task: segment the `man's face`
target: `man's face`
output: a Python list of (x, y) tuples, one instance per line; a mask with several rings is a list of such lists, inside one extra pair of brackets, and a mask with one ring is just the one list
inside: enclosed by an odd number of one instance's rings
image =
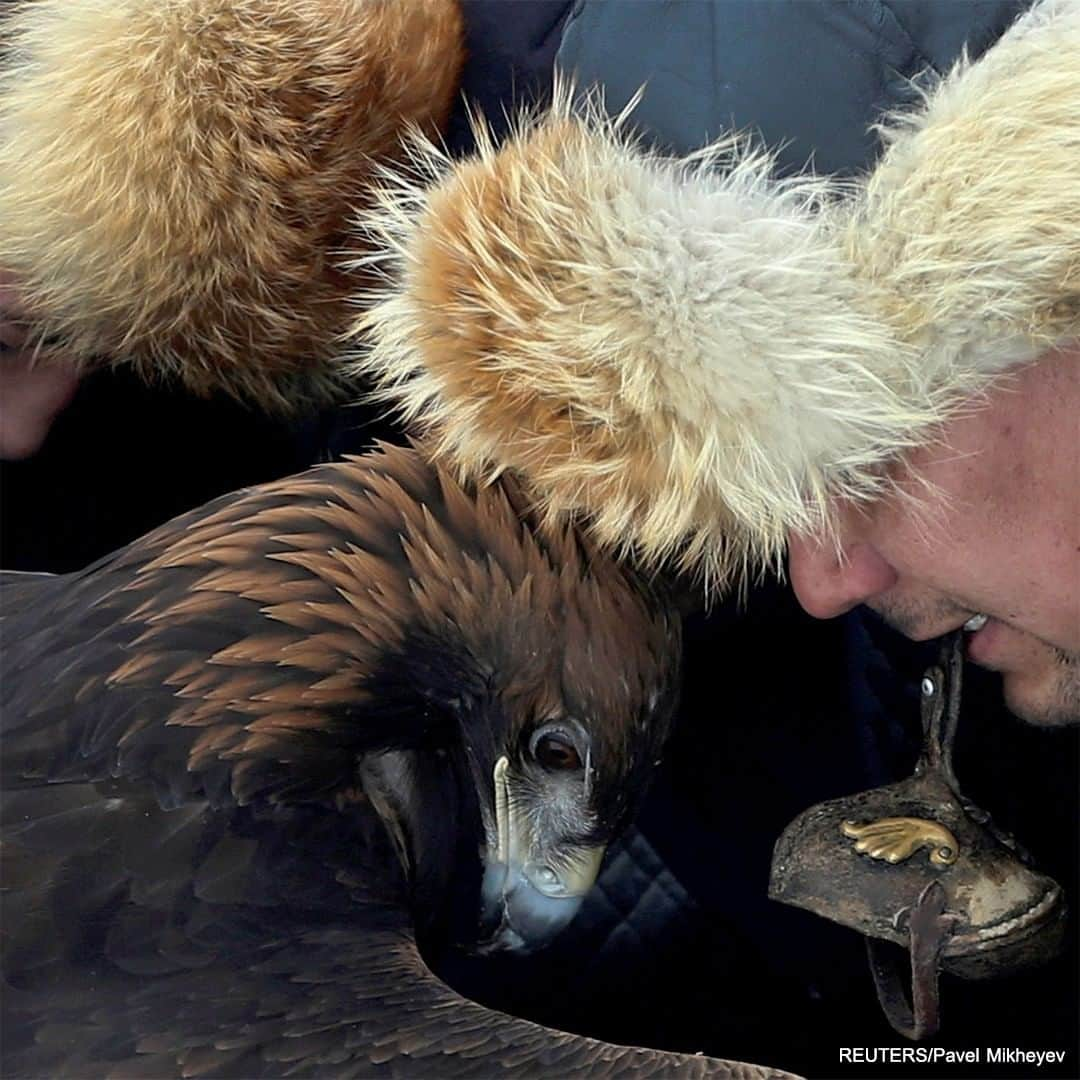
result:
[[(922, 504), (894, 495), (866, 508), (845, 507), (840, 513), (840, 559), (834, 546), (809, 537), (792, 537), (789, 550), (791, 582), (802, 605), (812, 615), (827, 619), (864, 602), (909, 638), (925, 641), (961, 626), (978, 613), (990, 617), (984, 628), (968, 636), (968, 657), (977, 664), (1001, 672), (1006, 702), (1013, 712), (1031, 723), (1045, 725), (1080, 723), (1080, 344), (1047, 355), (1007, 377), (967, 414), (950, 422), (939, 444), (913, 453), (895, 479)], [(935, 490), (921, 493), (916, 477), (929, 482)]]

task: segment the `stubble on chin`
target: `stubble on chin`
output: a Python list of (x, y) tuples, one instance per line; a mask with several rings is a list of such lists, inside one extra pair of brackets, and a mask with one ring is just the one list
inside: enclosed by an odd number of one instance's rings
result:
[(1040, 727), (1063, 727), (1080, 725), (1080, 657), (1049, 646), (1052, 657), (1045, 678), (1030, 691), (1025, 690), (1025, 672), (1004, 676), (1005, 700), (1010, 712), (1028, 724)]

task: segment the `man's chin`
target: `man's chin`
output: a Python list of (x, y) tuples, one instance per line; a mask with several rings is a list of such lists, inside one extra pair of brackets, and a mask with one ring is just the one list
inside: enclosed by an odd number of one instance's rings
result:
[(1009, 711), (1026, 723), (1040, 727), (1062, 727), (1080, 724), (1080, 655), (1065, 652), (1035, 636), (992, 617), (982, 629), (967, 638), (967, 658), (977, 665), (997, 672), (1001, 675), (1004, 700)]
[(1074, 665), (1064, 665), (1064, 670), (1047, 672), (1041, 677), (1031, 672), (1003, 673), (1003, 692), (1006, 705), (1011, 713), (1026, 723), (1040, 727), (1063, 727), (1080, 725), (1080, 686), (1077, 681), (1078, 668)]

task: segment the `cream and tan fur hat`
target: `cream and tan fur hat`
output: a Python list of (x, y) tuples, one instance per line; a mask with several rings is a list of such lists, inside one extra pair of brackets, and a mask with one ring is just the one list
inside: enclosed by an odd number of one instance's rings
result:
[(268, 409), (286, 409), (332, 396), (342, 388), (340, 339), (354, 314), (347, 301), (353, 284), (340, 268), (349, 219), (371, 184), (372, 162), (398, 156), (407, 124), (432, 134), (450, 113), (464, 57), (464, 30), (457, 0), (19, 0), (0, 15), (0, 270), (12, 277), (41, 337), (62, 341), (64, 355), (86, 366), (129, 363), (151, 382), (174, 377), (199, 394), (222, 390)]
[(575, 106), (564, 87), (547, 113), (523, 119), (500, 147), (481, 131), (476, 156), (452, 163), (429, 142), (414, 142), (410, 175), (386, 175), (380, 202), (360, 223), (362, 237), (383, 248), (384, 283), (357, 324), (359, 371), (374, 377), (407, 418), (432, 435), (436, 452), (473, 477), (517, 470), (547, 514), (581, 517), (599, 540), (653, 566), (674, 561), (720, 588), (780, 559), (789, 530), (829, 530), (833, 496), (871, 499), (890, 486), (888, 464), (906, 449), (933, 438), (941, 424), (1001, 371), (1080, 331), (1080, 0), (1046, 0), (1028, 13), (977, 63), (960, 62), (913, 113), (888, 122), (884, 158), (869, 177), (846, 186), (814, 178), (773, 179), (769, 156), (736, 137), (685, 160), (670, 160), (644, 150), (628, 132), (626, 117), (607, 119), (598, 105)]

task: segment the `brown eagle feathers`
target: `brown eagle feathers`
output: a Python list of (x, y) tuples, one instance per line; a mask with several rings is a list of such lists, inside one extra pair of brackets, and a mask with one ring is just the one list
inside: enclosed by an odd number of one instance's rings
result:
[(661, 597), (564, 529), (541, 530), (518, 515), (519, 495), (507, 484), (465, 487), (410, 448), (382, 450), (216, 500), (72, 576), (0, 574), (3, 867), (4, 1076), (80, 1076), (671, 1076), (764, 1080), (773, 1073), (743, 1064), (604, 1044), (495, 1013), (456, 995), (426, 967), (415, 937), (475, 945), (486, 930), (479, 913), (501, 920), (497, 948), (541, 943), (570, 918), (597, 872), (604, 846), (632, 813), (661, 748), (674, 707), (679, 636), (676, 618)]
[(674, 666), (671, 618), (611, 562), (588, 554), (567, 530), (542, 536), (521, 524), (506, 485), (467, 490), (411, 450), (386, 447), (380, 452), (230, 495), (171, 522), (81, 573), (62, 577), (16, 576), (3, 594), (5, 740), (18, 751), (21, 777), (46, 780), (152, 777), (173, 800), (209, 796), (215, 801), (335, 795), (352, 787), (354, 757), (368, 749), (415, 745), (432, 736), (430, 715), (446, 703), (427, 698), (422, 671), (449, 693), (465, 686), (513, 700), (530, 716), (547, 716), (570, 701), (573, 713), (611, 721), (597, 729), (615, 755), (636, 731), (616, 719), (636, 714), (653, 692), (669, 694)]

